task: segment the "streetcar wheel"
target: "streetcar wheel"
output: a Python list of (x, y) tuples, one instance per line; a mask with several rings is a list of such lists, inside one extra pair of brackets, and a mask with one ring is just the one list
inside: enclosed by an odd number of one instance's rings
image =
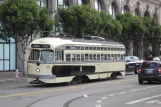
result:
[(111, 74), (111, 75), (110, 79), (113, 80), (113, 79), (117, 79), (117, 75), (118, 74), (115, 73)]
[(71, 82), (68, 83), (71, 85), (79, 84), (81, 82), (79, 78), (80, 77), (74, 77)]

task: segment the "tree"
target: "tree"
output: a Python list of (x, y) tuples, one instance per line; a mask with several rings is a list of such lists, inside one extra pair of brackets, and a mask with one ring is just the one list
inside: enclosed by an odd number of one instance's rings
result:
[(145, 35), (144, 41), (146, 41), (145, 43), (146, 47), (145, 45), (145, 51), (148, 50), (149, 45), (146, 44), (151, 44), (152, 46), (152, 55), (155, 56), (156, 56), (160, 54), (160, 48), (161, 34), (161, 27), (157, 22), (155, 19), (155, 18), (144, 17), (143, 20), (146, 27), (147, 31), (145, 34)]
[(130, 47), (131, 48), (129, 44), (133, 43), (131, 42), (137, 43), (141, 41), (143, 37), (146, 30), (146, 27), (145, 27), (143, 22), (141, 18), (139, 17), (134, 16), (130, 13), (126, 13), (124, 14), (120, 14), (116, 16), (116, 20), (117, 20), (121, 23), (123, 30), (122, 28), (122, 32), (121, 34), (117, 36), (118, 41), (123, 43), (125, 46), (127, 51), (129, 51)]
[(58, 19), (60, 19), (57, 23), (57, 28), (58, 30), (59, 28), (60, 32), (62, 27), (64, 33), (67, 34), (71, 34), (77, 36), (75, 37), (80, 37), (83, 35), (93, 35), (102, 36), (106, 38), (107, 39), (112, 39), (112, 37), (116, 37), (112, 35), (115, 35), (120, 34), (122, 29), (121, 25), (118, 21), (114, 20), (111, 16), (104, 11), (102, 11), (100, 12), (92, 8), (91, 8), (87, 5), (84, 5), (80, 6), (76, 6), (69, 8), (65, 8), (59, 9), (59, 12)]
[(100, 17), (99, 16), (99, 12), (94, 9), (93, 9), (86, 5), (82, 5), (84, 6), (74, 6), (70, 8), (65, 8), (59, 9), (60, 20), (60, 24), (62, 25), (63, 32), (67, 34), (69, 34), (76, 35), (76, 37), (80, 37), (85, 34), (97, 34), (99, 24), (101, 21)]
[(122, 26), (119, 21), (116, 20), (112, 18), (112, 16), (108, 14), (104, 11), (101, 11), (100, 14), (101, 20), (101, 24), (100, 22), (98, 29), (99, 27), (98, 34), (98, 35), (102, 36), (107, 39), (109, 40), (116, 41), (117, 41), (117, 36), (121, 34), (122, 30)]
[(47, 11), (41, 8), (40, 7), (36, 2), (35, 0), (9, 0), (4, 3), (0, 4), (0, 14), (1, 30), (0, 28), (1, 35), (6, 38), (14, 38), (19, 45), (19, 46), (17, 49), (18, 55), (22, 62), (23, 70), (25, 67), (25, 56), (24, 58), (25, 51), (30, 39), (32, 40), (33, 39), (39, 34), (41, 33), (39, 32), (45, 30), (49, 31), (52, 29), (53, 25), (53, 21), (48, 15)]

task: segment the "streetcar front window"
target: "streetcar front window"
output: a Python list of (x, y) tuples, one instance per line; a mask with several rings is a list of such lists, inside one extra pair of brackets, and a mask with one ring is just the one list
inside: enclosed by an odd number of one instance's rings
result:
[(35, 49), (31, 51), (29, 58), (29, 60), (38, 61), (38, 60), (47, 61), (53, 61), (54, 59), (54, 51), (50, 50), (37, 50)]
[(54, 59), (54, 52), (51, 50), (43, 50), (42, 49), (41, 54), (40, 60), (51, 61), (55, 60)]
[(35, 50), (37, 49), (33, 50), (32, 50), (29, 57), (29, 60), (34, 60), (35, 61), (39, 60), (40, 54), (40, 50)]

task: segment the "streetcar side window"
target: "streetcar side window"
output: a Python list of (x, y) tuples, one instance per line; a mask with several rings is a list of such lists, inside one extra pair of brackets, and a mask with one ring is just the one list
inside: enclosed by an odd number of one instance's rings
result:
[(79, 61), (80, 61), (80, 54), (76, 54), (76, 60)]
[(55, 53), (55, 60), (58, 61), (62, 61), (63, 59), (63, 51), (59, 50), (56, 50)]
[(93, 54), (93, 60), (96, 60), (96, 54)]
[(73, 54), (72, 54), (71, 58), (72, 56), (72, 61), (75, 61), (76, 56), (77, 55)]
[(71, 54), (66, 54), (66, 61), (71, 61)]
[(107, 59), (108, 61), (107, 56), (107, 55), (106, 53), (104, 57), (106, 61)]
[(101, 59), (103, 62), (104, 58), (104, 54), (101, 54)]
[(108, 60), (111, 60), (111, 57), (110, 56), (112, 55), (108, 54)]
[(97, 54), (97, 61), (100, 61), (100, 54)]
[(81, 61), (84, 61), (85, 57), (84, 54), (81, 54)]
[(85, 61), (88, 61), (88, 54), (85, 54)]
[(92, 54), (89, 54), (89, 60), (91, 60), (92, 62), (93, 57), (92, 59)]

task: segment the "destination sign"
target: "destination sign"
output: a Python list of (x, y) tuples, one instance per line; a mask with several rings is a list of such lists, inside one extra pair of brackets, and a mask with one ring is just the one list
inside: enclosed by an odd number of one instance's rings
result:
[(32, 44), (31, 47), (34, 48), (50, 48), (50, 45), (48, 44)]

